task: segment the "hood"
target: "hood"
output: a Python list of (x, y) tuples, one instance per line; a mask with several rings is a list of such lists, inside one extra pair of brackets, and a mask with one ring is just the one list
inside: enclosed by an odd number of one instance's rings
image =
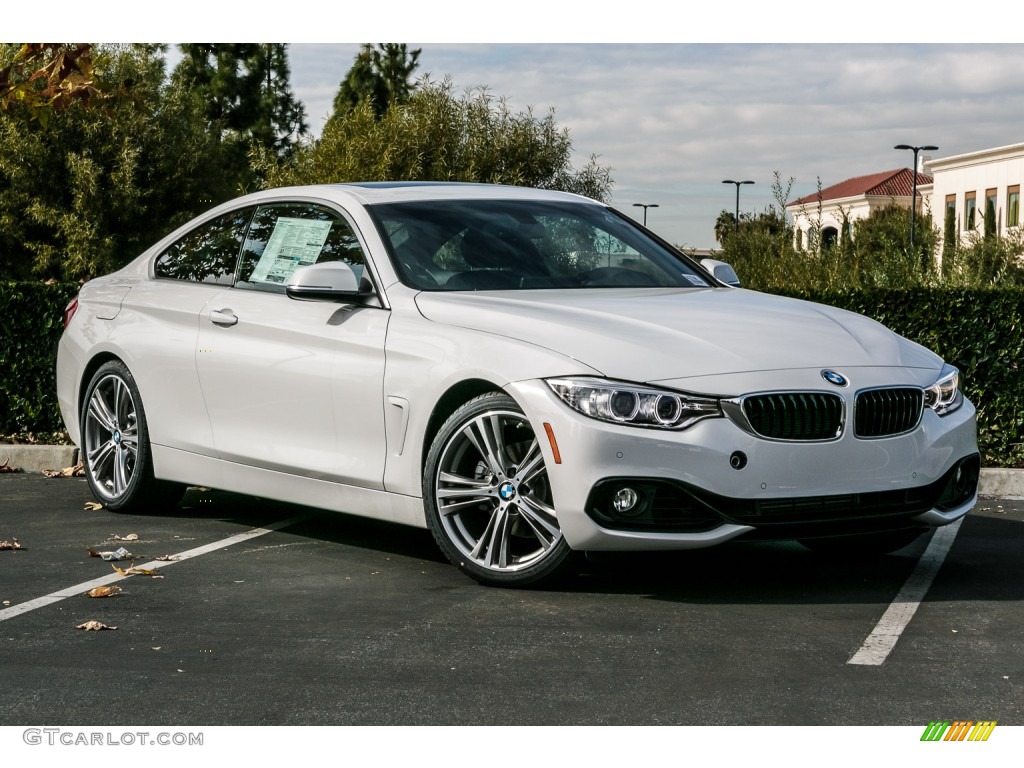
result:
[(612, 378), (643, 382), (749, 372), (805, 368), (900, 367), (939, 369), (942, 359), (864, 316), (823, 305), (741, 289), (613, 289), (551, 291), (463, 292), (423, 292), (415, 298), (420, 312), (429, 320), (522, 340), (572, 358)]

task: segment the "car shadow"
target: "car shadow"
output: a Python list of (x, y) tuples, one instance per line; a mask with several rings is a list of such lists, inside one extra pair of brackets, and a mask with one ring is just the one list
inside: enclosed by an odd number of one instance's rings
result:
[[(812, 552), (796, 542), (734, 542), (708, 549), (662, 552), (610, 553), (576, 553), (562, 574), (552, 581), (529, 589), (549, 593), (644, 595), (652, 599), (686, 603), (793, 604), (877, 602), (882, 595), (890, 599), (915, 568), (930, 539), (929, 535), (890, 555), (845, 559)], [(440, 564), (447, 564), (427, 530), (341, 513), (331, 512), (219, 491), (190, 489), (173, 515), (184, 517), (213, 517), (256, 527), (305, 513), (310, 516), (286, 528), (290, 535)], [(1024, 600), (1024, 568), (1015, 553), (1024, 543), (1024, 520), (968, 515), (926, 600)], [(453, 568), (449, 571), (454, 586), (473, 583)]]
[[(912, 544), (890, 555), (840, 558), (812, 552), (796, 542), (734, 542), (710, 549), (652, 553), (618, 553), (599, 556), (566, 575), (559, 588), (577, 592), (620, 594), (645, 594), (654, 599), (692, 603), (852, 603), (877, 601), (881, 591), (891, 599), (916, 567), (932, 536), (926, 535)], [(925, 601), (954, 600), (1024, 600), (1024, 566), (1016, 553), (1024, 543), (1024, 521), (969, 515), (964, 521)]]

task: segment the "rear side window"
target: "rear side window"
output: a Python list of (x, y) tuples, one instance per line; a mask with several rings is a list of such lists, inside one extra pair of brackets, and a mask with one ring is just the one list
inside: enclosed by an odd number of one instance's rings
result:
[(352, 267), (357, 279), (361, 279), (365, 266), (365, 257), (357, 236), (347, 220), (334, 211), (322, 206), (310, 203), (274, 203), (260, 206), (255, 213), (245, 241), (235, 287), (284, 293), (288, 280), (297, 268), (311, 264), (332, 261), (344, 261)]
[(250, 207), (227, 213), (192, 230), (170, 246), (155, 260), (155, 273), (157, 277), (224, 285), (232, 284), (240, 250), (244, 239), (247, 225), (254, 209)]

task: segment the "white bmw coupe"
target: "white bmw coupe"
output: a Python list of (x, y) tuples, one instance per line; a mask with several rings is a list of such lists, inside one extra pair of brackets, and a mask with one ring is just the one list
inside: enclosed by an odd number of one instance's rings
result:
[(86, 283), (67, 309), (57, 362), (58, 395), (65, 424), (82, 451), (90, 490), (109, 509), (139, 511), (176, 502), (187, 485), (202, 485), (428, 528), (447, 557), (469, 576), (488, 585), (523, 586), (553, 575), (573, 551), (682, 549), (712, 546), (736, 539), (796, 539), (817, 550), (876, 553), (898, 550), (927, 530), (962, 518), (976, 502), (979, 468), (974, 407), (961, 395), (956, 368), (870, 319), (838, 309), (740, 289), (729, 266), (716, 262), (696, 263), (624, 215), (601, 203), (569, 194), (503, 186), (427, 183), (369, 183), (273, 189), (222, 204), (166, 237), (121, 270)]

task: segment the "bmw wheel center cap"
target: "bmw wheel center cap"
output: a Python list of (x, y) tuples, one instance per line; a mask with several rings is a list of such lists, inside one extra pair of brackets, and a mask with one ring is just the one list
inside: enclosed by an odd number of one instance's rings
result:
[(516, 496), (516, 489), (512, 483), (506, 482), (499, 488), (499, 495), (503, 501), (509, 501)]

